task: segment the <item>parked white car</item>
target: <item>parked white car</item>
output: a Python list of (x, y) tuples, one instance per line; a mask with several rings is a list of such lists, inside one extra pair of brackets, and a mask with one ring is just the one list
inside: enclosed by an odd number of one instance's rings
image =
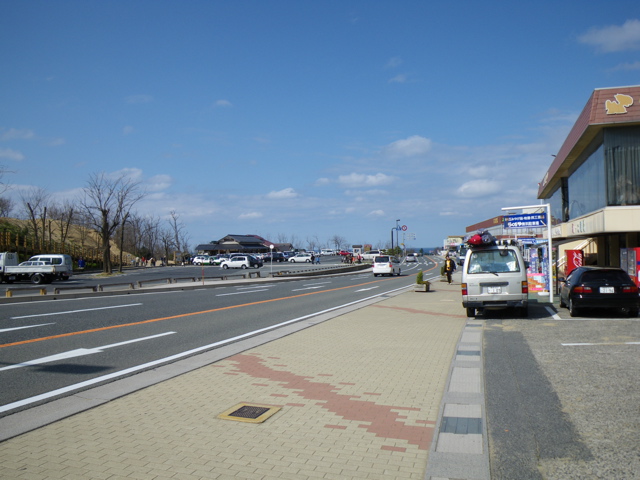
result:
[(290, 260), (287, 261), (294, 263), (311, 263), (311, 254), (305, 253), (300, 253), (288, 259)]
[(223, 269), (235, 268), (239, 268), (246, 269), (250, 267), (250, 259), (246, 256), (236, 256), (223, 261), (220, 265)]
[(387, 255), (378, 255), (373, 260), (373, 272), (374, 276), (383, 275), (400, 275), (401, 273), (400, 261), (396, 257)]
[(192, 263), (195, 265), (209, 265), (213, 264), (212, 259), (213, 258), (208, 255), (198, 255), (193, 258)]

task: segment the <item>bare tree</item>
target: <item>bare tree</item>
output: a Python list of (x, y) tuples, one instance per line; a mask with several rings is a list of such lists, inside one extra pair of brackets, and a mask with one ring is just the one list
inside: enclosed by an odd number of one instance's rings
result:
[(308, 249), (314, 251), (318, 248), (320, 243), (319, 239), (317, 235), (312, 235), (314, 236), (308, 236), (306, 242), (307, 240)]
[(143, 218), (141, 224), (142, 228), (141, 233), (141, 237), (142, 249), (146, 251), (147, 258), (155, 256), (158, 246), (160, 230), (160, 218), (150, 215)]
[(53, 225), (57, 227), (59, 235), (59, 239), (61, 243), (65, 243), (68, 237), (71, 225), (76, 223), (77, 212), (73, 203), (69, 199), (65, 199), (61, 204), (52, 204), (49, 210), (50, 223), (49, 232), (50, 238), (53, 233)]
[(171, 217), (169, 221), (171, 230), (173, 235), (173, 242), (177, 252), (182, 256), (186, 245), (182, 241), (183, 232), (185, 227), (183, 223), (179, 220), (179, 216), (175, 210), (170, 210), (170, 217)]
[(159, 237), (161, 244), (163, 252), (163, 266), (165, 265), (165, 261), (168, 261), (170, 250), (177, 248), (175, 241), (174, 233), (171, 229), (167, 228), (162, 228), (159, 233)]
[(46, 233), (46, 229), (47, 211), (50, 195), (46, 190), (40, 187), (33, 187), (28, 190), (20, 192), (20, 197), (25, 215), (26, 219), (28, 220), (31, 232), (34, 238), (34, 243), (36, 246), (40, 245), (41, 241), (45, 239)]
[(0, 217), (6, 218), (10, 216), (12, 211), (14, 207), (14, 201), (9, 198), (0, 197)]
[(0, 165), (0, 194), (2, 194), (8, 190), (10, 186), (6, 184), (3, 180), (4, 175), (8, 173), (16, 173), (7, 169), (6, 165)]
[(102, 172), (98, 174), (91, 174), (83, 191), (84, 195), (80, 202), (81, 207), (86, 213), (93, 227), (97, 232), (101, 242), (103, 261), (103, 272), (112, 274), (111, 252), (111, 238), (116, 230), (135, 203), (144, 197), (145, 193), (139, 190), (140, 184), (123, 175), (113, 179)]
[(330, 243), (334, 245), (336, 250), (341, 250), (346, 243), (346, 239), (344, 237), (337, 235), (333, 235), (329, 240)]

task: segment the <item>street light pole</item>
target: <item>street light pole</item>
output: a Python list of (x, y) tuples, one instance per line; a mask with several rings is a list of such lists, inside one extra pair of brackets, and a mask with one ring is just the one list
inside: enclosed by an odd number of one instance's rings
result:
[(399, 235), (398, 233), (400, 228), (399, 225), (400, 219), (397, 219), (396, 222), (396, 246), (399, 247)]

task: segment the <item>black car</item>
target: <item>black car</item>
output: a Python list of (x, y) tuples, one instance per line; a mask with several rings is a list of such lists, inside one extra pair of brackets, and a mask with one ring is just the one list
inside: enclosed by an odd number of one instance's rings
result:
[(562, 285), (560, 296), (560, 306), (568, 308), (571, 316), (576, 317), (582, 309), (616, 309), (632, 317), (637, 317), (640, 307), (640, 299), (637, 286), (627, 273), (623, 269), (612, 267), (599, 267), (583, 266), (572, 271)]
[(273, 252), (265, 255), (264, 260), (264, 262), (283, 262), (287, 260), (286, 256), (281, 252)]

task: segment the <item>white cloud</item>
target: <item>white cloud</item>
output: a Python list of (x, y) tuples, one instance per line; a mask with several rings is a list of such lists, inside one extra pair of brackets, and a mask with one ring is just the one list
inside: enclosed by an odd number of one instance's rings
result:
[(406, 74), (399, 74), (389, 79), (388, 83), (406, 83), (408, 80), (408, 78)]
[(15, 140), (24, 140), (34, 138), (35, 134), (32, 130), (24, 129), (18, 129), (12, 128), (0, 134), (0, 141)]
[(173, 181), (172, 176), (164, 174), (160, 174), (150, 178), (149, 180), (144, 183), (148, 191), (161, 191), (166, 189), (172, 185)]
[(134, 132), (134, 127), (130, 126), (125, 126), (123, 129), (123, 135), (128, 135)]
[(485, 178), (490, 174), (490, 170), (488, 166), (484, 165), (480, 166), (476, 166), (470, 167), (464, 171), (470, 176), (476, 178)]
[(134, 95), (128, 96), (125, 99), (126, 103), (133, 104), (140, 104), (149, 103), (153, 102), (154, 98), (150, 95), (147, 95), (142, 94), (138, 95)]
[(378, 173), (374, 175), (359, 174), (354, 172), (348, 175), (342, 175), (338, 177), (338, 182), (342, 185), (353, 188), (364, 187), (374, 187), (382, 185), (387, 185), (393, 182), (394, 177), (382, 173)]
[(473, 180), (465, 183), (458, 188), (457, 192), (460, 196), (468, 198), (475, 198), (488, 196), (499, 192), (501, 188), (500, 184), (496, 181), (484, 179), (477, 180)]
[(221, 100), (217, 100), (214, 105), (216, 107), (231, 107), (233, 106), (231, 102), (227, 100), (223, 99), (219, 99)]
[(318, 179), (317, 179), (315, 183), (316, 186), (322, 186), (327, 185), (331, 183), (329, 179), (325, 177), (323, 177)]
[(111, 179), (117, 179), (121, 177), (125, 177), (133, 181), (140, 181), (143, 175), (143, 171), (138, 168), (125, 168), (105, 175)]
[(67, 141), (63, 138), (55, 138), (48, 143), (49, 146), (60, 146), (65, 144), (66, 142)]
[(364, 195), (375, 196), (386, 196), (390, 193), (388, 191), (379, 189), (372, 189), (370, 190), (347, 190), (343, 193), (348, 196), (360, 196)]
[(17, 161), (21, 161), (25, 158), (23, 154), (17, 151), (10, 149), (0, 149), (0, 158), (8, 159), (10, 160)]
[(250, 213), (246, 213), (240, 214), (238, 218), (241, 220), (248, 220), (262, 218), (263, 214), (259, 212), (248, 212)]
[(640, 49), (640, 20), (636, 19), (627, 20), (622, 26), (612, 25), (599, 28), (594, 27), (584, 34), (578, 37), (578, 41), (596, 47), (597, 51), (608, 53), (611, 52)]
[(289, 187), (279, 191), (272, 191), (267, 194), (265, 198), (274, 199), (286, 199), (295, 198), (299, 196), (299, 195), (294, 189)]
[(399, 57), (392, 57), (388, 62), (386, 65), (386, 68), (396, 68), (402, 64), (403, 62), (403, 60)]
[(385, 212), (382, 210), (375, 210), (368, 213), (367, 216), (372, 217), (377, 217), (375, 218), (383, 217), (385, 216)]
[(640, 70), (640, 61), (634, 61), (636, 62), (628, 63), (623, 63), (616, 66), (611, 69), (609, 70), (613, 72), (616, 71), (631, 71)]
[(431, 140), (418, 135), (415, 135), (404, 139), (393, 142), (382, 149), (383, 153), (387, 156), (394, 158), (403, 158), (417, 156), (426, 154), (431, 149), (432, 145)]

